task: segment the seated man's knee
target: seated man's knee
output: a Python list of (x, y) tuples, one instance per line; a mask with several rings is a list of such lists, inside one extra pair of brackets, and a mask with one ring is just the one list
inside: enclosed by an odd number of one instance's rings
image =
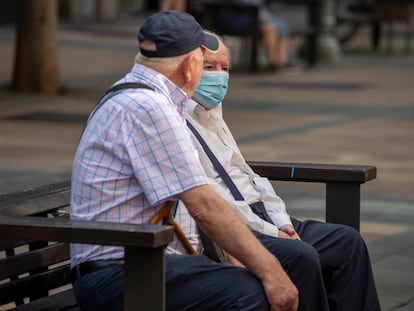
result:
[(339, 239), (340, 239), (342, 243), (346, 243), (347, 246), (350, 247), (358, 249), (365, 248), (365, 243), (359, 232), (355, 229), (349, 226), (341, 226), (340, 231)]
[(245, 269), (242, 273), (235, 273), (232, 277), (234, 284), (235, 295), (236, 295), (234, 302), (235, 303), (234, 308), (236, 310), (246, 310), (244, 311), (253, 310), (269, 310), (269, 304), (268, 304), (264, 289), (260, 281)]
[(357, 230), (350, 226), (338, 224), (336, 226), (335, 234), (337, 238), (338, 239), (342, 241), (352, 242), (355, 241), (362, 240), (362, 238), (360, 234)]
[(303, 245), (300, 250), (299, 254), (301, 262), (306, 262), (307, 265), (318, 266), (319, 266), (319, 254), (317, 250), (311, 245), (306, 243), (303, 243)]
[(299, 267), (306, 267), (306, 269), (314, 270), (319, 270), (320, 264), (319, 254), (317, 250), (311, 245), (305, 242), (297, 241), (297, 245), (291, 252), (291, 258), (284, 264), (284, 268), (289, 272), (291, 268), (295, 270)]

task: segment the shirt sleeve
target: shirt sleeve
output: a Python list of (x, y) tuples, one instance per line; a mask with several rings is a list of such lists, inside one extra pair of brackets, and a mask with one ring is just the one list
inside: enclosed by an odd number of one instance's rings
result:
[(284, 202), (276, 193), (272, 185), (268, 179), (257, 175), (253, 179), (256, 187), (261, 193), (261, 198), (265, 206), (267, 212), (270, 217), (275, 225), (279, 227), (286, 224), (292, 224), (290, 217), (286, 211), (286, 206)]
[(245, 224), (247, 224), (250, 229), (257, 231), (264, 234), (277, 237), (278, 235), (278, 227), (270, 223), (265, 221), (258, 216), (253, 212), (248, 204), (244, 201), (236, 201), (231, 194), (227, 189), (223, 189), (219, 184), (212, 179), (210, 179), (210, 183), (216, 191), (230, 205), (239, 216)]

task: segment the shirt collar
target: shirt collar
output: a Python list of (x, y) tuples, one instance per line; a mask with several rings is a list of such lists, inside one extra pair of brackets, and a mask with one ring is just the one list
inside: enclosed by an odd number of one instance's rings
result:
[(190, 118), (190, 119), (194, 119), (197, 123), (198, 122), (204, 126), (208, 127), (210, 125), (215, 122), (219, 122), (223, 120), (222, 109), (222, 103), (219, 104), (216, 108), (210, 109), (206, 109), (201, 105), (193, 99), (190, 99), (187, 105), (187, 113)]
[(162, 74), (148, 67), (138, 64), (134, 64), (133, 68), (132, 68), (130, 73), (126, 76), (126, 80), (131, 80), (135, 82), (139, 82), (145, 84), (149, 86), (155, 90), (165, 95), (169, 100), (172, 105), (175, 105), (179, 114), (184, 117), (186, 112), (186, 105), (188, 101), (187, 94), (172, 81)]

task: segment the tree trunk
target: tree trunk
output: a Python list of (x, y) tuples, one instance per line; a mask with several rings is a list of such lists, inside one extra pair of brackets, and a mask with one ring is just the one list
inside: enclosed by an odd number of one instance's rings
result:
[(17, 15), (17, 33), (12, 87), (15, 91), (20, 92), (48, 94), (55, 94), (60, 91), (58, 48), (58, 0), (18, 0)]

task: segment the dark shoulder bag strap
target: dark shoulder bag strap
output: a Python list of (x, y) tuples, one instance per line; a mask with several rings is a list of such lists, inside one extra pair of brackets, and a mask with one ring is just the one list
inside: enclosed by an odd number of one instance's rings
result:
[(138, 88), (154, 90), (149, 86), (147, 85), (142, 83), (130, 82), (124, 82), (126, 83), (121, 83), (111, 87), (111, 88), (107, 90), (104, 94), (99, 100), (95, 106), (92, 110), (85, 125), (85, 126), (82, 131), (80, 137), (82, 136), (87, 124), (90, 119), (103, 104), (108, 100), (117, 94), (116, 91), (129, 88), (133, 88), (138, 89)]
[[(116, 91), (124, 89), (133, 88), (138, 89), (138, 88), (154, 90), (152, 88), (147, 85), (142, 83), (131, 82), (127, 82), (125, 83), (121, 83), (111, 87), (111, 88), (107, 90), (104, 94), (99, 100), (93, 109), (89, 117), (89, 118), (94, 115), (97, 110), (108, 100), (117, 94)], [(110, 94), (110, 96), (106, 95)]]

